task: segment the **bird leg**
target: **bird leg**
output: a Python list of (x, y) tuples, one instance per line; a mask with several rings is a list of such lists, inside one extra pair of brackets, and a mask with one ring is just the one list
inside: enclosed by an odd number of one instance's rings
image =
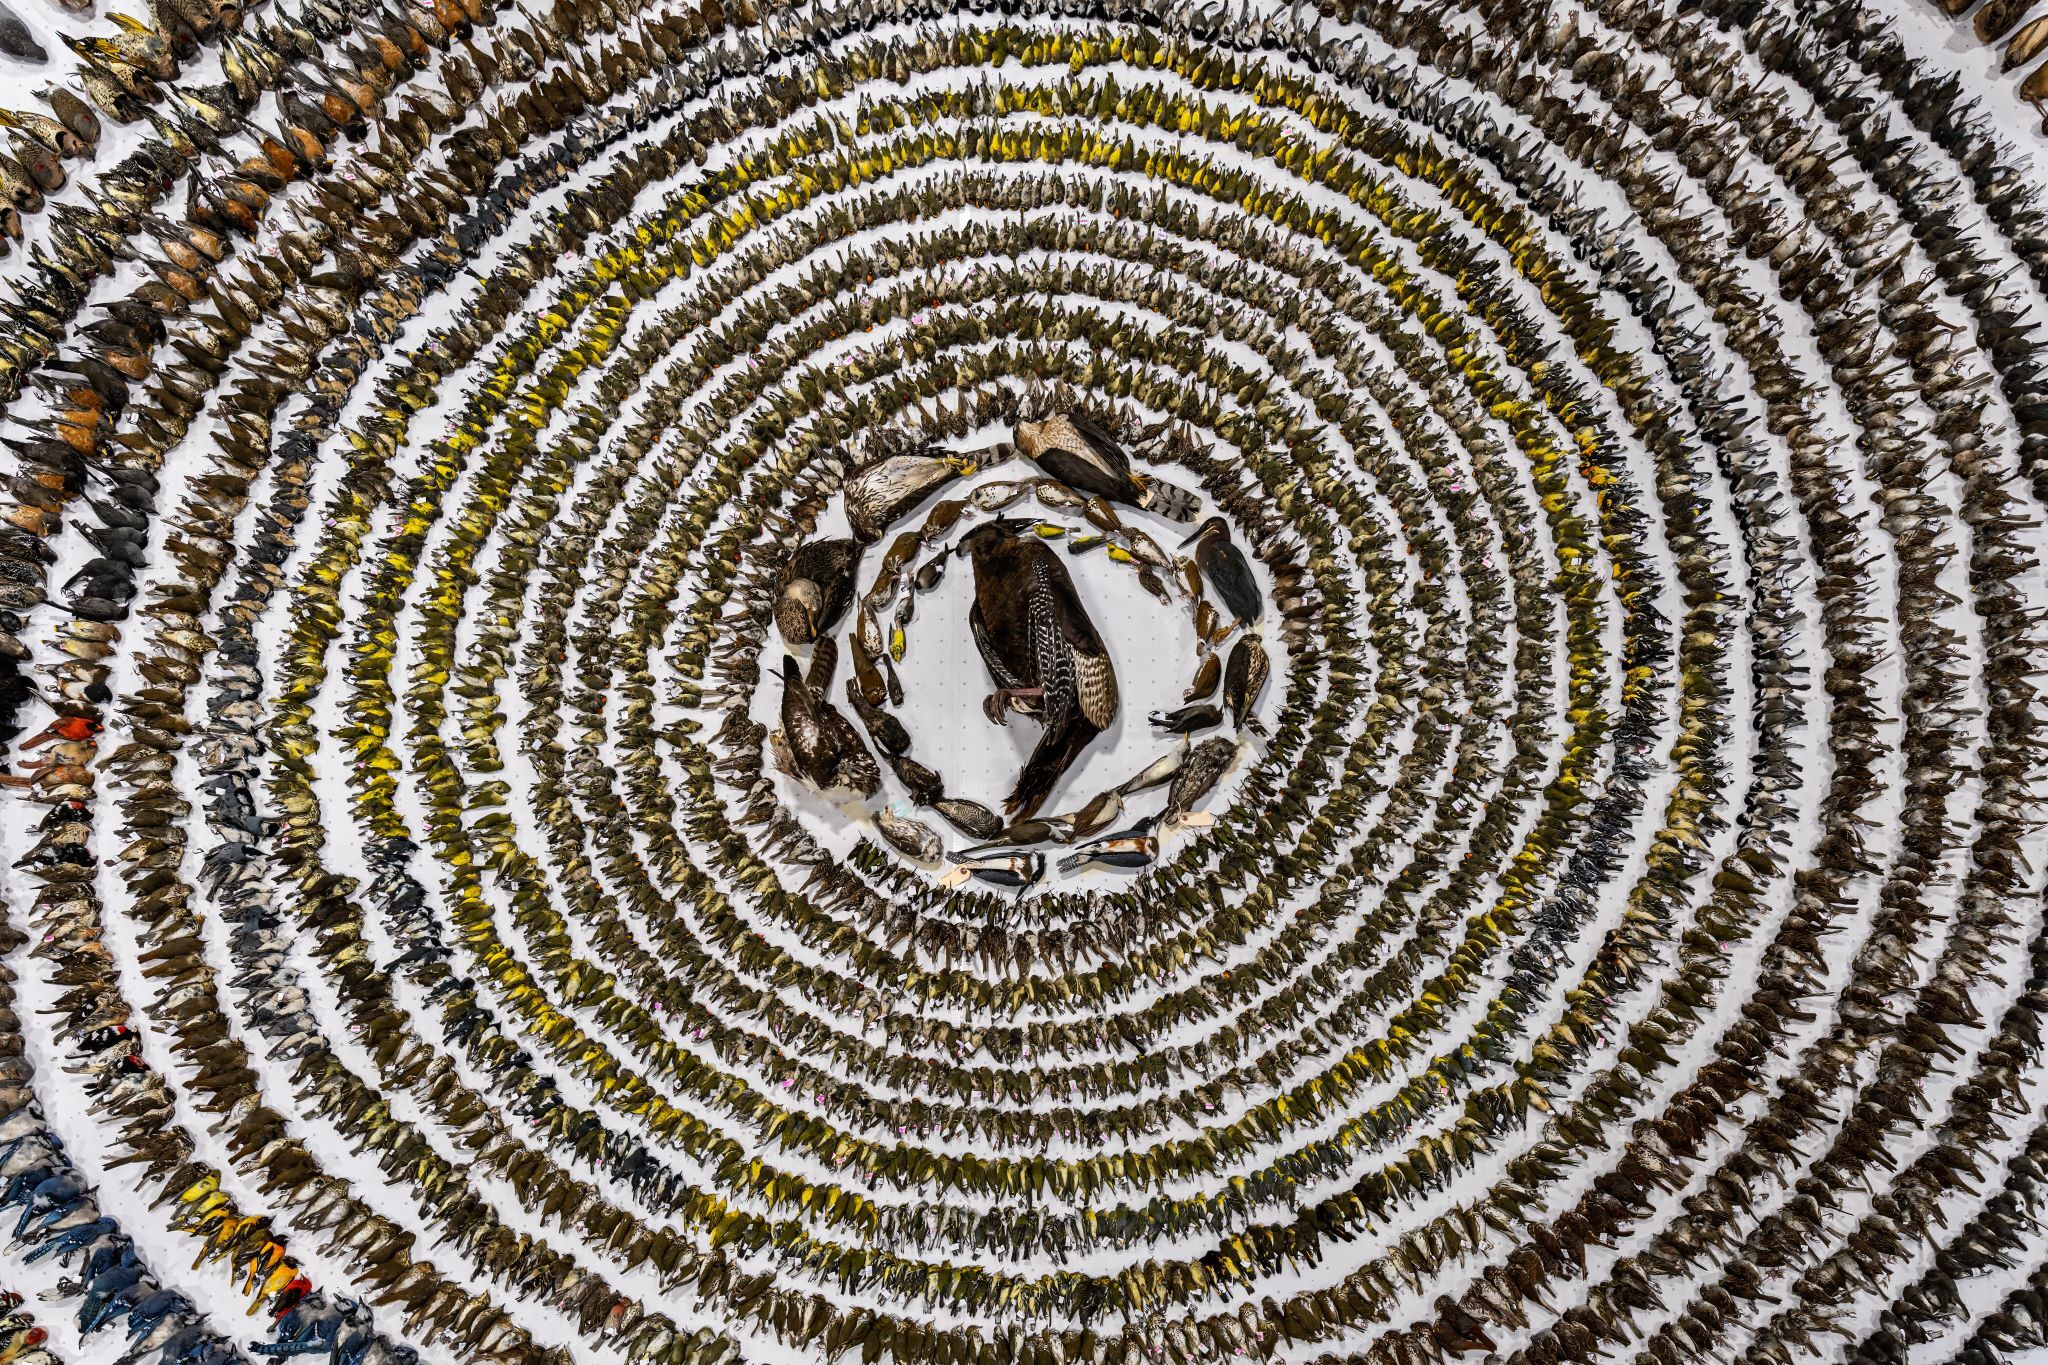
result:
[(1001, 441), (971, 451), (955, 452), (957, 457), (971, 463), (981, 472), (1006, 464), (1015, 458), (1018, 453), (1015, 443), (1011, 441)]
[(1014, 709), (1029, 714), (1034, 708), (1020, 704), (1026, 701), (1038, 702), (1043, 700), (1044, 692), (1042, 687), (1004, 688), (994, 691), (985, 698), (984, 709), (990, 720), (997, 725), (1006, 725), (1008, 711)]

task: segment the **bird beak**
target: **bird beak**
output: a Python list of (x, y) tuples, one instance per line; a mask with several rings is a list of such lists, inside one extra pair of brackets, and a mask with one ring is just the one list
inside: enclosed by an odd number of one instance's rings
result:
[(1182, 540), (1179, 544), (1177, 548), (1185, 548), (1200, 539), (1205, 533), (1204, 528), (1199, 528)]

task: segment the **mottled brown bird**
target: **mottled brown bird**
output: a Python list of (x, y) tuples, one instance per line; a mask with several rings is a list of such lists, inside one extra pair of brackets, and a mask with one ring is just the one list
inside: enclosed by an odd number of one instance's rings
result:
[(843, 494), (849, 525), (857, 541), (864, 545), (874, 543), (898, 520), (938, 488), (956, 477), (973, 474), (976, 467), (972, 461), (942, 453), (893, 455), (871, 463), (847, 480)]
[(850, 538), (810, 541), (796, 548), (779, 573), (774, 611), (777, 626), (786, 641), (793, 646), (808, 646), (832, 629), (852, 599), (861, 548)]
[(796, 661), (785, 655), (782, 666), (783, 694), (781, 710), (782, 727), (770, 737), (777, 761), (784, 770), (822, 793), (841, 786), (869, 798), (880, 789), (880, 771), (851, 723), (802, 674)]

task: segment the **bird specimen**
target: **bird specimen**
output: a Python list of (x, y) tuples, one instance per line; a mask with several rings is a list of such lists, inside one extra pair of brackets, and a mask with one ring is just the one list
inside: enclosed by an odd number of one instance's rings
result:
[(1233, 642), (1223, 674), (1222, 693), (1224, 704), (1238, 729), (1263, 730), (1254, 713), (1271, 671), (1270, 659), (1259, 636), (1246, 633)]
[(997, 519), (978, 527), (960, 541), (960, 551), (970, 558), (975, 580), (975, 599), (969, 614), (974, 642), (996, 687), (983, 704), (990, 721), (1001, 725), (1012, 711), (1038, 718), (1043, 731), (1003, 807), (1012, 820), (1035, 816), (1068, 768), (1095, 737), (1114, 723), (1120, 702), (1114, 665), (1061, 559), (1015, 520)]
[(778, 577), (775, 610), (776, 625), (789, 645), (802, 647), (812, 644), (836, 627), (854, 595), (854, 577), (859, 558), (858, 545), (847, 539), (830, 539), (805, 542), (792, 553)]
[(1015, 436), (1016, 446), (1026, 457), (1069, 489), (1116, 503), (1149, 510), (1173, 520), (1191, 520), (1194, 501), (1187, 491), (1157, 478), (1134, 470), (1118, 438), (1082, 412), (1060, 412), (1035, 422), (1018, 423)]
[[(0, 277), (0, 1219), (0, 1360), (206, 1365), (253, 1359), (661, 1362), (1307, 1359), (1577, 1361), (2009, 1360), (2048, 1341), (2041, 1249), (2042, 785), (2048, 243), (2026, 99), (2048, 100), (2048, 17), (2023, 0), (1741, 5), (1128, 7), (694, 3), (7, 0), (0, 8)], [(951, 629), (977, 639), (995, 720), (1036, 719), (1035, 751), (1001, 812), (964, 794), (1003, 731), (933, 723)], [(1121, 780), (1060, 795), (1083, 751)], [(1162, 726), (1114, 724), (1134, 697)]]
[(1256, 625), (1263, 611), (1263, 596), (1246, 558), (1231, 539), (1229, 524), (1224, 517), (1214, 516), (1204, 520), (1182, 546), (1193, 546), (1192, 558), (1206, 581), (1214, 590), (1233, 620), (1240, 625)]
[(857, 542), (872, 543), (909, 510), (925, 500), (935, 490), (958, 476), (974, 472), (975, 464), (960, 457), (936, 454), (903, 454), (881, 458), (851, 476), (843, 492), (847, 516)]
[(795, 778), (822, 792), (840, 786), (864, 796), (872, 796), (880, 789), (881, 773), (854, 727), (829, 699), (825, 686), (806, 677), (795, 659), (784, 655), (781, 668), (782, 685), (781, 728), (771, 737), (778, 754), (778, 765)]

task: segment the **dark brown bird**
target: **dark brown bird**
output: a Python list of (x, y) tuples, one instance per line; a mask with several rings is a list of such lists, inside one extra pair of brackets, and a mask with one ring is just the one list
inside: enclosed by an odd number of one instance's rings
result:
[(1495, 1343), (1485, 1329), (1485, 1324), (1446, 1295), (1439, 1295), (1435, 1305), (1439, 1317), (1428, 1326), (1429, 1335), (1444, 1352), (1454, 1356), (1473, 1351), (1495, 1351)]
[(1219, 515), (1205, 520), (1183, 545), (1193, 544), (1193, 559), (1235, 621), (1241, 624), (1257, 623), (1262, 613), (1263, 599), (1248, 561), (1232, 540), (1228, 522)]
[(1014, 819), (1028, 818), (1040, 808), (1062, 775), (1095, 736), (1115, 722), (1119, 701), (1114, 666), (1060, 559), (1045, 544), (1025, 534), (1025, 523), (1005, 518), (979, 527), (961, 540), (960, 549), (972, 558), (977, 599), (969, 614), (973, 636), (996, 687), (984, 706), (991, 720), (1003, 725), (1010, 709), (1038, 717), (1045, 728), (1004, 808)]

